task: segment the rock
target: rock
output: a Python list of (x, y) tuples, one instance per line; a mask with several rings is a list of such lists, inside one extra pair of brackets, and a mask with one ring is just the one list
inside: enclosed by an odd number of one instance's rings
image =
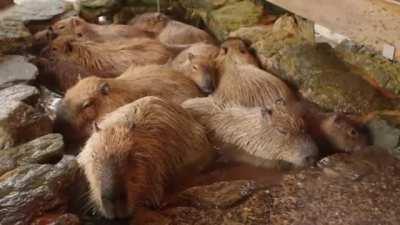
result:
[(20, 143), (26, 142), (49, 133), (52, 131), (52, 123), (49, 117), (39, 110), (28, 104), (34, 105), (36, 103), (38, 95), (38, 90), (31, 86), (21, 84), (4, 89), (0, 91), (0, 101), (3, 106), (0, 110), (0, 149), (8, 148)]
[(80, 221), (78, 217), (77, 216), (73, 214), (67, 213), (68, 214), (56, 215), (46, 215), (39, 218), (35, 220), (32, 224), (33, 225), (80, 225)]
[(54, 121), (56, 116), (56, 108), (59, 102), (61, 101), (62, 97), (61, 95), (51, 91), (44, 87), (40, 87), (40, 97), (38, 101), (38, 104), (40, 108), (44, 111), (46, 115), (48, 115), (51, 120)]
[(206, 23), (208, 27), (211, 31), (219, 40), (223, 40), (227, 38), (230, 32), (238, 29), (241, 27), (254, 25), (259, 22), (262, 16), (263, 11), (263, 7), (260, 5), (258, 5), (251, 1), (239, 1), (239, 2), (228, 4), (220, 8), (208, 12), (207, 17)]
[(186, 202), (191, 205), (195, 205), (196, 207), (204, 209), (213, 208), (220, 208), (222, 209), (230, 207), (242, 199), (252, 194), (256, 189), (256, 183), (249, 181), (235, 181), (233, 182), (221, 182), (210, 185), (198, 187), (194, 187), (180, 193), (178, 198)]
[(85, 19), (92, 22), (97, 22), (99, 16), (104, 16), (104, 15), (108, 16), (116, 12), (120, 9), (121, 5), (121, 2), (116, 0), (80, 0), (79, 2), (80, 16), (81, 16)]
[(392, 62), (385, 58), (381, 55), (370, 51), (366, 48), (361, 46), (357, 46), (349, 41), (345, 41), (338, 45), (335, 49), (339, 57), (359, 70), (361, 76), (372, 84), (376, 86), (386, 92), (388, 92), (388, 95), (400, 97), (400, 64), (398, 63)]
[(68, 4), (62, 0), (45, 0), (31, 1), (23, 0), (21, 1), (16, 1), (17, 5), (12, 6), (0, 12), (0, 52), (14, 52), (31, 46), (32, 42), (32, 37), (25, 25), (32, 21), (42, 21), (49, 20), (55, 16), (64, 13), (68, 8)]
[(38, 99), (39, 93), (38, 89), (32, 86), (27, 85), (23, 84), (19, 84), (0, 90), (0, 98), (2, 102), (17, 101), (23, 101), (29, 103), (34, 103)]
[(66, 192), (74, 182), (74, 178), (79, 170), (75, 158), (71, 156), (64, 156), (61, 161), (54, 165), (46, 164), (26, 164), (4, 174), (0, 178), (0, 224), (5, 225), (17, 225), (30, 224), (36, 218), (53, 210), (58, 209), (66, 204), (67, 200)]
[(4, 88), (16, 83), (21, 82), (29, 82), (35, 80), (38, 75), (38, 68), (34, 65), (28, 62), (28, 61), (25, 57), (16, 55), (8, 55), (0, 58), (0, 89)]
[(341, 154), (331, 156), (321, 161), (318, 169), (311, 169), (294, 174), (286, 176), (281, 185), (271, 188), (270, 192), (273, 200), (270, 213), (270, 224), (324, 224), (331, 225), (368, 224), (398, 224), (400, 204), (397, 200), (400, 196), (400, 181), (399, 177), (400, 167), (399, 161), (389, 155), (376, 151), (365, 151), (353, 155)]
[(20, 145), (16, 147), (3, 150), (0, 155), (0, 176), (5, 173), (16, 168), (21, 165), (29, 163), (32, 164), (36, 163), (38, 164), (51, 163), (58, 160), (62, 157), (64, 145), (62, 136), (59, 134), (48, 134), (27, 143)]
[[(311, 39), (309, 29), (309, 24), (306, 22), (296, 22), (301, 20), (288, 16), (284, 16), (276, 21), (270, 33), (266, 32), (262, 35), (253, 37), (251, 46), (256, 52), (264, 69), (272, 72), (279, 77), (298, 89), (302, 96), (308, 100), (316, 104), (325, 110), (349, 113), (361, 113), (385, 109), (393, 109), (400, 105), (392, 100), (385, 97), (341, 60), (336, 55), (333, 49), (328, 44), (315, 44)], [(236, 37), (241, 37), (242, 33), (236, 33)]]

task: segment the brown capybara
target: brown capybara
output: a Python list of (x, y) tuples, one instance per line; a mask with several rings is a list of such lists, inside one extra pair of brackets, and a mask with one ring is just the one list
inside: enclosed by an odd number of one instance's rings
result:
[(109, 76), (118, 76), (121, 74), (131, 65), (164, 64), (174, 57), (174, 53), (169, 50), (158, 41), (146, 38), (136, 38), (123, 41), (118, 41), (102, 43), (98, 43), (87, 40), (79, 40), (71, 36), (60, 36), (52, 42), (49, 49), (43, 54), (49, 58), (54, 57), (60, 58), (60, 60), (67, 59), (80, 65), (87, 69), (91, 74), (109, 74)]
[(304, 167), (312, 164), (317, 160), (318, 150), (312, 138), (307, 134), (305, 125), (302, 119), (293, 114), (288, 112), (284, 106), (274, 104), (273, 108), (257, 107), (247, 107), (231, 104), (224, 104), (219, 100), (212, 97), (205, 98), (196, 98), (185, 101), (182, 106), (192, 114), (200, 123), (206, 127), (210, 135), (210, 139), (217, 147), (221, 148), (221, 154), (229, 160), (238, 161), (252, 164), (257, 166), (270, 167), (282, 166), (292, 165), (296, 167)]
[(283, 81), (271, 74), (261, 69), (257, 65), (257, 60), (248, 50), (244, 42), (239, 39), (229, 39), (221, 45), (220, 52), (216, 59), (217, 67), (219, 75), (219, 79), (216, 90), (212, 95), (220, 99), (224, 102), (230, 102), (249, 107), (260, 106), (260, 107), (273, 105), (277, 100), (282, 101), (288, 105), (289, 105), (297, 99), (290, 89)]
[(174, 103), (179, 104), (188, 99), (204, 95), (192, 80), (184, 76), (173, 74), (164, 74), (160, 76), (137, 77), (136, 79), (116, 79), (108, 78), (88, 77), (79, 81), (75, 86), (68, 90), (57, 108), (55, 125), (57, 130), (63, 133), (68, 142), (71, 141), (79, 142), (87, 138), (92, 133), (92, 122), (98, 120), (107, 113), (111, 112), (121, 106), (146, 96), (156, 96), (170, 101)]
[(167, 65), (148, 65), (144, 66), (132, 66), (127, 69), (123, 74), (118, 77), (118, 79), (136, 79), (146, 77), (152, 77), (160, 79), (163, 79), (163, 77), (176, 77), (181, 76), (185, 78), (180, 78), (180, 80), (189, 80), (193, 81), (204, 94), (210, 94), (215, 88), (214, 77), (215, 75), (210, 68), (210, 70), (206, 68), (200, 69), (195, 73), (184, 73), (180, 71), (173, 69)]
[(110, 25), (101, 25), (89, 23), (82, 19), (78, 17), (71, 17), (57, 22), (51, 27), (49, 32), (54, 32), (55, 36), (64, 35), (71, 35), (77, 38), (81, 38), (97, 42), (113, 41), (121, 39), (127, 39), (141, 37), (145, 37), (152, 38), (155, 36), (150, 32), (148, 32), (129, 25), (118, 25), (114, 24)]
[(146, 13), (141, 15), (136, 16), (130, 23), (130, 24), (139, 29), (153, 33), (156, 35), (159, 41), (167, 46), (174, 47), (180, 47), (184, 48), (188, 47), (192, 44), (200, 42), (209, 43), (215, 43), (214, 39), (205, 31), (190, 25), (171, 19), (167, 16), (161, 13)]
[(204, 169), (213, 160), (214, 152), (207, 138), (204, 127), (197, 122), (184, 110), (180, 106), (153, 96), (149, 96), (137, 100), (120, 108), (105, 116), (89, 139), (78, 157), (78, 162), (84, 171), (90, 187), (90, 197), (98, 211), (105, 217), (110, 219), (130, 217), (134, 214), (136, 207), (148, 206), (153, 207), (159, 207), (168, 186), (178, 177), (184, 176), (189, 172), (195, 173)]
[(204, 90), (203, 88), (202, 90), (208, 93), (210, 93), (214, 90), (216, 85), (217, 75), (215, 65), (215, 58), (219, 51), (219, 48), (213, 45), (204, 43), (197, 43), (179, 53), (171, 63), (171, 67), (179, 71), (188, 76), (197, 83), (199, 87), (210, 86), (209, 83), (212, 82), (212, 89)]

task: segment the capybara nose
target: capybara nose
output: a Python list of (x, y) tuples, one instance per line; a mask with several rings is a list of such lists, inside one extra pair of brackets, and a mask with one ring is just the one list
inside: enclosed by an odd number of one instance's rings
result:
[(201, 89), (204, 93), (209, 94), (213, 93), (215, 89), (215, 85), (212, 78), (211, 79), (211, 75), (206, 75), (206, 77), (203, 81), (201, 87)]

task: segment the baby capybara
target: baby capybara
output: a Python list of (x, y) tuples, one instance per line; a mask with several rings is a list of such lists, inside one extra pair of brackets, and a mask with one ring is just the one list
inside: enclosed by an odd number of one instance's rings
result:
[(193, 173), (201, 171), (212, 161), (214, 153), (208, 141), (204, 127), (197, 122), (184, 110), (179, 106), (156, 97), (144, 97), (120, 108), (105, 116), (89, 139), (78, 157), (79, 165), (83, 168), (90, 187), (90, 197), (98, 211), (105, 217), (111, 219), (128, 217), (134, 215), (136, 207), (141, 206), (160, 207), (165, 191), (172, 181), (189, 172)]
[(93, 74), (109, 74), (109, 76), (118, 76), (124, 72), (130, 65), (165, 64), (176, 55), (158, 41), (146, 38), (136, 38), (123, 41), (115, 41), (103, 43), (97, 43), (92, 41), (76, 39), (72, 36), (60, 36), (53, 41), (47, 51), (43, 51), (43, 55), (48, 58), (56, 57), (60, 60), (65, 59), (84, 67), (88, 71)]
[(121, 106), (146, 96), (157, 96), (178, 104), (190, 98), (205, 96), (191, 79), (183, 76), (172, 73), (158, 76), (139, 77), (135, 79), (118, 79), (90, 77), (81, 80), (73, 87), (66, 92), (65, 96), (57, 108), (56, 125), (56, 129), (60, 131), (68, 141), (81, 141), (88, 137), (92, 132), (92, 128), (91, 124), (99, 119), (107, 113), (111, 112)]
[[(196, 43), (191, 46), (183, 51), (175, 57), (170, 66), (176, 70), (177, 70), (190, 77), (197, 83), (199, 87), (204, 87), (208, 83), (212, 82), (212, 89), (206, 90), (202, 90), (210, 94), (214, 90), (216, 86), (217, 76), (217, 72), (215, 66), (215, 58), (219, 51), (219, 48), (213, 45), (204, 43)], [(205, 74), (209, 74), (209, 76), (205, 76)]]
[(215, 43), (214, 39), (205, 31), (190, 25), (171, 19), (167, 16), (161, 13), (147, 13), (137, 16), (129, 23), (138, 29), (154, 33), (159, 41), (167, 46), (180, 48), (178, 47), (184, 48), (188, 47), (192, 44), (200, 42), (209, 43)]
[(213, 96), (220, 99), (225, 102), (235, 103), (243, 106), (252, 107), (256, 106), (265, 107), (272, 106), (278, 99), (288, 105), (296, 101), (295, 96), (287, 85), (283, 81), (271, 74), (263, 70), (258, 67), (257, 59), (250, 53), (244, 42), (238, 39), (229, 39), (221, 45), (220, 52), (216, 60), (219, 77), (217, 88), (213, 94)]
[(50, 32), (54, 32), (55, 36), (66, 35), (72, 35), (77, 38), (81, 38), (97, 42), (114, 41), (120, 39), (128, 39), (140, 37), (145, 37), (152, 38), (155, 36), (150, 32), (148, 32), (129, 25), (119, 25), (115, 24), (109, 25), (101, 25), (89, 23), (82, 19), (78, 17), (71, 17), (57, 22), (50, 28)]
[(183, 76), (191, 80), (197, 85), (200, 90), (206, 94), (209, 94), (214, 91), (215, 87), (215, 75), (214, 71), (206, 66), (200, 68), (202, 60), (200, 60), (192, 63), (193, 66), (199, 67), (199, 69), (194, 72), (185, 71), (186, 73), (173, 69), (167, 65), (152, 65), (142, 66), (136, 67), (138, 66), (132, 66), (127, 69), (122, 75), (117, 78), (120, 79), (136, 79), (142, 77), (158, 77), (159, 79), (163, 79), (163, 77), (175, 76)]
[(273, 108), (259, 107), (248, 107), (232, 104), (225, 104), (221, 101), (212, 97), (205, 98), (196, 98), (187, 100), (182, 104), (183, 108), (187, 109), (200, 123), (206, 127), (213, 143), (221, 149), (221, 154), (228, 159), (252, 164), (253, 165), (267, 167), (277, 167), (289, 164), (298, 167), (302, 167), (310, 165), (314, 163), (318, 156), (318, 150), (312, 138), (307, 134), (305, 125), (302, 119), (293, 114), (289, 113), (284, 106), (274, 104)]

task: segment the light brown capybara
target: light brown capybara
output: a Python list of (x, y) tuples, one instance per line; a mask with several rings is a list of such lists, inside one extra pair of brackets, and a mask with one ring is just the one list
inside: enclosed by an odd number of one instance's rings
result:
[(51, 27), (49, 32), (54, 32), (55, 36), (64, 35), (71, 35), (77, 38), (81, 38), (97, 42), (113, 41), (121, 39), (129, 39), (133, 38), (142, 37), (154, 38), (154, 35), (150, 32), (145, 31), (129, 25), (119, 25), (115, 24), (107, 25), (101, 25), (89, 23), (82, 19), (78, 17), (71, 17), (57, 22)]
[[(163, 77), (172, 77), (170, 76), (177, 77), (179, 76), (186, 77), (179, 80), (192, 80), (204, 94), (210, 94), (215, 88), (215, 80), (214, 78), (215, 74), (210, 70), (206, 68), (200, 69), (194, 73), (184, 73), (180, 71), (172, 69), (169, 65), (147, 65), (145, 66), (132, 66), (127, 69), (123, 74), (118, 77), (118, 79), (136, 79), (146, 77), (154, 77), (159, 79), (163, 79)], [(199, 64), (193, 64), (197, 66)]]
[(212, 95), (213, 96), (220, 99), (224, 102), (230, 102), (249, 107), (260, 106), (271, 106), (278, 100), (283, 102), (288, 105), (297, 101), (295, 96), (287, 85), (283, 81), (271, 74), (261, 69), (257, 65), (257, 60), (248, 50), (244, 42), (239, 39), (229, 39), (221, 45), (221, 49), (216, 61), (219, 74), (219, 79), (216, 90)]
[(161, 13), (146, 13), (137, 16), (128, 23), (141, 30), (142, 30), (154, 33), (159, 41), (167, 46), (179, 48), (179, 47), (184, 48), (188, 47), (192, 44), (200, 42), (209, 43), (215, 43), (214, 39), (205, 31), (193, 26), (171, 19), (167, 16)]
[(230, 160), (248, 163), (258, 166), (269, 167), (277, 167), (291, 165), (298, 167), (302, 167), (310, 165), (314, 163), (318, 156), (318, 149), (311, 137), (307, 134), (305, 125), (303, 120), (294, 114), (288, 112), (284, 106), (274, 104), (272, 108), (258, 107), (248, 107), (232, 104), (225, 104), (221, 101), (212, 97), (196, 98), (185, 101), (182, 106), (192, 114), (200, 123), (206, 127), (210, 135), (210, 139), (215, 145), (221, 149), (221, 154), (226, 158)]
[[(171, 67), (179, 71), (188, 76), (197, 83), (199, 87), (207, 86), (212, 87), (212, 89), (204, 90), (205, 92), (210, 93), (215, 89), (217, 77), (217, 72), (215, 66), (215, 58), (219, 51), (218, 47), (214, 45), (203, 43), (197, 43), (179, 53), (171, 63)], [(212, 83), (212, 86), (207, 84)]]
[(88, 141), (78, 157), (78, 162), (84, 171), (90, 187), (90, 197), (98, 211), (105, 217), (110, 219), (130, 217), (134, 214), (136, 207), (146, 206), (155, 207), (160, 207), (167, 188), (177, 177), (184, 176), (189, 172), (195, 173), (204, 169), (214, 158), (214, 152), (207, 138), (204, 127), (193, 119), (186, 111), (179, 106), (156, 97), (150, 96), (139, 99), (134, 102), (121, 107), (104, 117)]
[(146, 38), (136, 38), (123, 41), (118, 41), (102, 43), (98, 43), (87, 40), (79, 40), (71, 36), (60, 36), (52, 42), (49, 49), (44, 52), (44, 56), (61, 58), (59, 60), (67, 59), (80, 65), (87, 69), (91, 74), (109, 74), (109, 76), (118, 76), (124, 72), (129, 66), (134, 65), (161, 64), (167, 63), (175, 54), (168, 49), (158, 41)]
[(192, 80), (184, 76), (171, 73), (158, 76), (139, 77), (134, 79), (116, 79), (108, 78), (88, 77), (79, 81), (75, 86), (68, 90), (57, 108), (55, 126), (58, 131), (63, 133), (68, 142), (79, 142), (85, 139), (91, 134), (93, 121), (97, 121), (103, 116), (121, 106), (146, 96), (156, 96), (170, 101), (174, 103), (179, 104), (188, 99), (204, 95)]

